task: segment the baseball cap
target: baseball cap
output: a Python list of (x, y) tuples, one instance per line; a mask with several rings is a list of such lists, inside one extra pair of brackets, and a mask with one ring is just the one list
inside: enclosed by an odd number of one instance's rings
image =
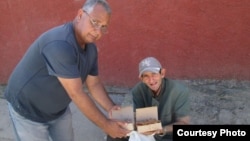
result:
[(146, 71), (157, 73), (159, 72), (162, 67), (160, 63), (156, 58), (152, 57), (148, 57), (144, 59), (139, 63), (139, 77)]

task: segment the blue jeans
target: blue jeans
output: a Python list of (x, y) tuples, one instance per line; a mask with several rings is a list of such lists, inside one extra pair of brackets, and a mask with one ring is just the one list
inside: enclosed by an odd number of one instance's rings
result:
[(44, 123), (36, 122), (30, 120), (22, 116), (16, 112), (13, 108), (9, 102), (8, 105), (11, 120), (13, 124), (13, 128), (16, 136), (16, 141), (73, 141), (73, 139), (72, 117), (70, 109), (69, 107), (64, 114), (62, 116), (55, 120)]

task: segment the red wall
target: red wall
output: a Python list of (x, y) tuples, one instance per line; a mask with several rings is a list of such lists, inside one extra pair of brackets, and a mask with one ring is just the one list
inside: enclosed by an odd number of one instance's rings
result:
[[(172, 78), (181, 79), (229, 79), (250, 80), (250, 39), (250, 0), (137, 0), (108, 0), (112, 8), (113, 12), (109, 29), (109, 34), (105, 35), (97, 44), (99, 49), (99, 56), (100, 76), (106, 84), (113, 85), (133, 86), (138, 80), (138, 64), (141, 59), (147, 56), (154, 56), (158, 58), (167, 69), (167, 76)], [(56, 25), (72, 20), (76, 14), (77, 10), (82, 6), (84, 0), (60, 1), (62, 0), (22, 0), (16, 1), (10, 0), (0, 1), (0, 11), (1, 15), (0, 24), (0, 41), (1, 45), (0, 50), (0, 83), (6, 83), (11, 72), (26, 50), (31, 42), (39, 35), (46, 30)]]

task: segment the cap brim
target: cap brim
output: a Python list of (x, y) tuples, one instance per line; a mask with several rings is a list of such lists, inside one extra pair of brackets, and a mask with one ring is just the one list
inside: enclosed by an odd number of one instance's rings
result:
[(144, 72), (148, 72), (159, 73), (159, 72), (161, 68), (147, 68), (143, 69), (139, 74), (139, 78)]

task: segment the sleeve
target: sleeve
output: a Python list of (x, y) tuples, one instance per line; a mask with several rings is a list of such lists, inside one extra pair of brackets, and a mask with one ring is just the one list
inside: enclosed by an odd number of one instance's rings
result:
[(190, 90), (186, 87), (181, 86), (183, 87), (179, 89), (183, 90), (179, 93), (179, 94), (176, 100), (175, 108), (174, 112), (175, 110), (175, 114), (176, 118), (177, 118), (189, 115), (190, 109), (190, 105), (189, 94), (190, 96), (189, 91)]
[(137, 108), (141, 108), (146, 107), (149, 105), (147, 104), (149, 100), (148, 99), (144, 93), (145, 93), (144, 89), (142, 87), (143, 84), (141, 83), (139, 83), (135, 86), (134, 86), (132, 90), (131, 90), (133, 98), (134, 110)]
[(94, 76), (98, 76), (98, 62), (96, 61), (93, 65), (90, 72), (90, 75)]
[(96, 45), (92, 43), (91, 45), (90, 43), (87, 47), (88, 50), (90, 50), (90, 58), (88, 60), (91, 64), (91, 68), (89, 74), (93, 76), (97, 76), (99, 72), (98, 71), (98, 55)]
[(49, 43), (46, 47), (45, 46), (41, 52), (44, 58), (48, 71), (48, 72), (50, 75), (62, 77), (67, 78), (75, 78), (80, 77), (77, 61), (77, 54), (74, 48), (74, 47), (63, 41), (55, 41), (51, 43)]

